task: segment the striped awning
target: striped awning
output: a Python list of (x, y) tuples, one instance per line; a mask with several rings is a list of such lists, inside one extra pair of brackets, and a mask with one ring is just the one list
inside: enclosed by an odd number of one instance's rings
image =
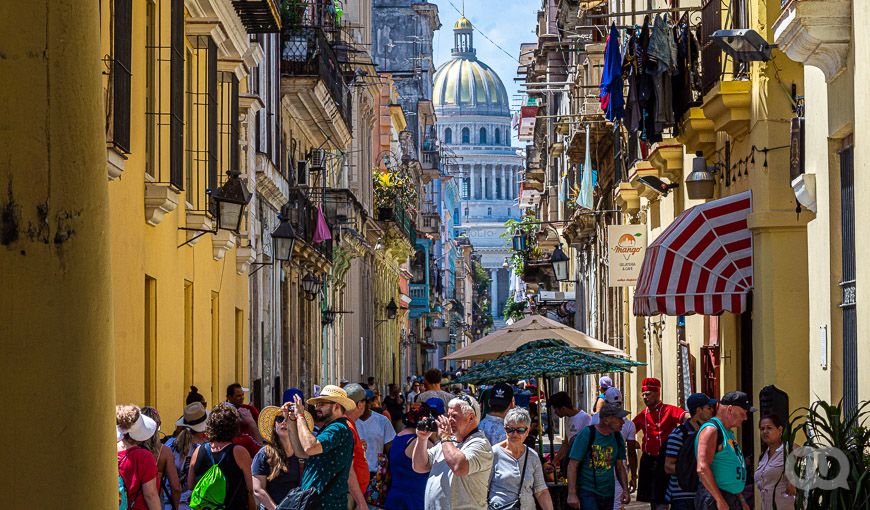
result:
[(648, 248), (641, 269), (634, 296), (634, 315), (646, 316), (663, 314), (673, 316), (698, 314), (718, 315), (724, 312), (742, 313), (747, 307), (747, 295), (753, 286), (752, 237), (747, 225), (747, 218), (752, 209), (751, 192), (742, 193), (698, 205), (682, 213)]

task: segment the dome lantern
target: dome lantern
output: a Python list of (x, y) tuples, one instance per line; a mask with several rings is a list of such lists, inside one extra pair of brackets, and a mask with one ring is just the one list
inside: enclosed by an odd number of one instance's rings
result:
[(451, 54), (454, 56), (472, 56), (476, 54), (473, 44), (473, 24), (463, 14), (454, 25), (454, 38), (455, 44)]

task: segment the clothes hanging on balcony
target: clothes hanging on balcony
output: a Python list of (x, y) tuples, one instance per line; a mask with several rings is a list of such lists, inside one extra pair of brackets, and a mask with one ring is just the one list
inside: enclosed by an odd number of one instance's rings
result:
[(332, 239), (330, 230), (321, 207), (317, 206), (317, 218), (315, 230), (313, 234), (312, 241), (316, 244)]
[(655, 97), (655, 122), (654, 127), (655, 137), (649, 141), (660, 141), (661, 133), (668, 127), (673, 126), (674, 122), (672, 103), (671, 73), (676, 69), (676, 46), (671, 32), (668, 27), (667, 20), (657, 13), (654, 19), (652, 33), (649, 41), (648, 52), (650, 59), (646, 71), (651, 75)]
[(624, 118), (624, 104), (622, 70), (622, 53), (620, 47), (620, 35), (615, 23), (612, 23), (605, 45), (604, 64), (600, 86), (600, 104), (607, 120), (616, 121)]
[(673, 86), (673, 105), (674, 117), (677, 122), (675, 126), (675, 134), (679, 134), (679, 121), (690, 107), (698, 104), (701, 87), (699, 67), (700, 46), (697, 39), (689, 26), (688, 12), (685, 12), (673, 29), (677, 52), (677, 65), (676, 72), (672, 78)]

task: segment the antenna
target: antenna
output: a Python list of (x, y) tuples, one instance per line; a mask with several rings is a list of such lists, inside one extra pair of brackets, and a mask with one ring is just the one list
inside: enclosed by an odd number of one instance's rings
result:
[(462, 0), (462, 7), (461, 16), (465, 17), (464, 16), (464, 0)]

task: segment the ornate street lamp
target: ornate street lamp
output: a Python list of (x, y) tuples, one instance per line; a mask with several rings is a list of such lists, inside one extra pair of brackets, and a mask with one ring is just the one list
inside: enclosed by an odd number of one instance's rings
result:
[(311, 301), (315, 300), (320, 295), (322, 282), (320, 278), (312, 273), (308, 273), (302, 280), (301, 284), (306, 298)]
[(232, 169), (227, 172), (228, 178), (222, 186), (210, 193), (211, 198), (215, 201), (217, 212), (217, 228), (238, 232), (244, 214), (245, 208), (251, 199), (251, 193), (247, 188), (246, 183), (240, 179), (240, 171)]
[(389, 303), (385, 307), (387, 313), (387, 317), (390, 321), (396, 319), (398, 308), (393, 298), (391, 298)]
[(293, 251), (297, 238), (295, 231), (286, 216), (279, 214), (280, 224), (271, 234), (273, 242), (273, 254), (274, 258), (280, 261), (290, 261), (292, 258)]
[(554, 250), (551, 256), (550, 261), (557, 280), (560, 281), (564, 281), (568, 280), (568, 265), (569, 259), (561, 249), (561, 243)]

